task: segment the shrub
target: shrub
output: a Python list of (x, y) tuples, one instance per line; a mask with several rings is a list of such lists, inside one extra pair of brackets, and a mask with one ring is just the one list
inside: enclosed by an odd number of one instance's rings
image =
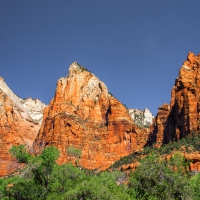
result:
[(172, 171), (169, 167), (167, 167), (166, 163), (160, 159), (160, 157), (153, 153), (151, 155), (146, 158), (142, 160), (141, 164), (131, 175), (129, 186), (129, 193), (132, 194), (132, 193), (136, 194), (136, 198), (139, 199), (190, 199), (191, 196), (190, 189), (188, 182), (185, 177), (181, 173)]
[(69, 146), (66, 150), (69, 156), (77, 158), (76, 159), (75, 163), (76, 161), (76, 165), (78, 165), (79, 161), (80, 156), (81, 158), (82, 151), (78, 149), (73, 147), (74, 146)]

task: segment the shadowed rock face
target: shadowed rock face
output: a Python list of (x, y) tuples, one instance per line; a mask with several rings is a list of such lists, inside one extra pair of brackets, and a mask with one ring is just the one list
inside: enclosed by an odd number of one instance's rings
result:
[(196, 56), (190, 52), (188, 54), (187, 60), (185, 61), (180, 69), (178, 78), (175, 80), (175, 84), (172, 89), (171, 94), (171, 100), (170, 105), (165, 104), (159, 108), (158, 114), (157, 114), (154, 125), (154, 129), (151, 134), (149, 140), (150, 144), (157, 142), (157, 146), (167, 143), (171, 140), (176, 140), (184, 137), (188, 134), (192, 132), (200, 129), (200, 54)]
[(27, 100), (23, 100), (17, 96), (11, 91), (2, 78), (0, 78), (0, 177), (6, 175), (15, 171), (19, 167), (20, 167), (18, 163), (13, 159), (8, 151), (14, 145), (24, 144), (29, 150), (32, 146), (33, 142), (35, 139), (40, 127), (40, 123), (42, 119), (36, 121), (29, 115), (28, 110), (39, 110), (42, 114), (43, 108), (44, 110), (45, 105), (38, 100), (28, 100), (33, 101), (32, 105), (36, 104), (36, 107), (32, 106), (32, 109), (29, 109), (29, 106), (25, 107), (23, 103)]
[(56, 93), (54, 97), (44, 111), (44, 119), (40, 131), (36, 140), (34, 143), (34, 150), (39, 153), (44, 148), (50, 145), (55, 145), (60, 150), (61, 155), (58, 161), (60, 163), (68, 162), (71, 158), (67, 156), (66, 149), (67, 147), (72, 146), (78, 148), (82, 151), (82, 155), (78, 163), (83, 167), (90, 169), (98, 168), (101, 170), (105, 169), (123, 156), (127, 155), (140, 148), (145, 144), (148, 136), (144, 131), (138, 129), (134, 124), (127, 110), (117, 99), (110, 95), (107, 88), (104, 83), (100, 81), (97, 77), (74, 62), (70, 65), (68, 77), (60, 78), (57, 83)]

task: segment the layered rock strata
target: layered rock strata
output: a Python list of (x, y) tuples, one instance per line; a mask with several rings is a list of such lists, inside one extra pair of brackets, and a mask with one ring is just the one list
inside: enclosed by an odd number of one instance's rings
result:
[(154, 123), (154, 128), (149, 138), (149, 144), (156, 142), (158, 147), (163, 144), (167, 143), (171, 140), (177, 140), (184, 137), (188, 134), (194, 131), (198, 131), (200, 128), (200, 53), (196, 57), (193, 53), (189, 52), (188, 55), (187, 60), (185, 61), (180, 69), (178, 78), (175, 80), (175, 84), (172, 89), (171, 94), (171, 100), (170, 105), (165, 104), (160, 107)]
[(59, 164), (68, 162), (73, 160), (66, 151), (67, 148), (71, 146), (80, 149), (82, 153), (79, 163), (80, 166), (90, 169), (97, 169), (104, 170), (122, 157), (132, 153), (134, 150), (142, 148), (146, 142), (148, 135), (145, 131), (138, 129), (131, 118), (127, 109), (115, 98), (109, 93), (107, 88), (104, 83), (99, 80), (96, 76), (88, 71), (83, 67), (74, 62), (70, 65), (68, 77), (58, 79), (55, 95), (48, 106), (45, 108), (44, 115), (44, 119), (39, 133), (34, 145), (34, 151), (40, 153), (46, 146), (53, 145), (59, 149), (61, 154), (58, 160)]
[[(16, 161), (16, 160), (12, 158), (8, 150), (14, 145), (24, 144), (29, 150), (32, 146), (33, 142), (35, 139), (40, 127), (41, 119), (39, 121), (32, 118), (33, 117), (29, 114), (30, 106), (23, 106), (27, 101), (20, 98), (12, 92), (5, 82), (4, 82), (3, 78), (0, 78), (0, 170), (0, 177), (7, 175), (15, 171), (20, 165)], [(31, 100), (32, 104), (33, 102), (37, 102), (35, 108), (33, 105), (33, 110), (41, 109), (40, 112), (44, 109), (45, 105), (38, 100)], [(39, 108), (36, 107), (40, 104)]]

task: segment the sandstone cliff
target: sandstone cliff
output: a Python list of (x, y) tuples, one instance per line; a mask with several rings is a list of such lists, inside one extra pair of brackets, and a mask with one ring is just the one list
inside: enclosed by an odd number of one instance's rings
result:
[(23, 106), (27, 111), (30, 116), (34, 121), (35, 122), (40, 124), (41, 126), (43, 118), (43, 113), (44, 109), (47, 105), (43, 103), (38, 99), (26, 98), (28, 99), (23, 99), (21, 102)]
[[(38, 100), (24, 100), (15, 95), (6, 84), (2, 78), (0, 78), (0, 170), (0, 177), (8, 174), (16, 170), (19, 166), (17, 162), (12, 158), (8, 151), (14, 145), (24, 144), (28, 148), (32, 147), (33, 141), (34, 141), (39, 130), (42, 118), (38, 120), (37, 116), (35, 119), (30, 112), (36, 110), (42, 113), (45, 105)], [(27, 102), (32, 102), (31, 105), (33, 106), (29, 106)]]
[(153, 130), (149, 138), (149, 144), (156, 142), (158, 147), (163, 144), (167, 143), (171, 140), (176, 140), (184, 137), (188, 134), (194, 131), (198, 131), (200, 128), (200, 54), (196, 56), (190, 52), (188, 54), (187, 60), (185, 61), (180, 69), (178, 78), (175, 80), (175, 84), (172, 89), (171, 94), (171, 100), (170, 105), (165, 104), (159, 108), (158, 114), (156, 116)]
[(58, 79), (55, 95), (48, 106), (45, 108), (44, 115), (44, 119), (39, 133), (34, 145), (35, 152), (40, 153), (41, 150), (49, 145), (54, 145), (60, 150), (61, 155), (58, 161), (60, 163), (64, 163), (69, 161), (73, 161), (73, 158), (69, 157), (65, 149), (72, 146), (81, 150), (82, 154), (79, 163), (84, 168), (93, 169), (97, 168), (101, 170), (105, 169), (122, 157), (131, 153), (135, 150), (143, 147), (146, 142), (148, 135), (145, 131), (138, 129), (131, 118), (127, 109), (115, 98), (109, 93), (107, 88), (104, 83), (99, 80), (95, 75), (89, 72), (83, 67), (74, 62), (70, 65), (68, 77)]
[(148, 108), (146, 108), (143, 110), (133, 109), (129, 109), (129, 113), (131, 117), (134, 121), (137, 126), (142, 127), (148, 127), (153, 124), (153, 121), (154, 117), (151, 112), (150, 112)]

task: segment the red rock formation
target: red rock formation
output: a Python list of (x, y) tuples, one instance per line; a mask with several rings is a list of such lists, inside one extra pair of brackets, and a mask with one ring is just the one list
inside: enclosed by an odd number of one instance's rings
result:
[[(188, 171), (195, 172), (199, 172), (200, 170), (200, 153), (198, 151), (194, 152), (193, 151), (190, 153), (185, 152), (186, 149), (184, 147), (182, 150), (184, 149), (184, 151), (182, 152), (179, 151), (177, 152), (183, 155), (186, 161), (187, 161), (191, 164), (189, 164), (189, 168)], [(166, 156), (170, 159), (174, 153), (178, 153), (176, 152), (174, 152), (170, 155), (168, 155)]]
[(86, 70), (75, 62), (70, 66), (68, 76), (58, 80), (55, 95), (50, 104), (44, 111), (44, 119), (38, 136), (34, 144), (35, 151), (39, 153), (41, 150), (49, 145), (54, 145), (60, 150), (61, 155), (58, 161), (60, 163), (64, 163), (70, 160), (66, 152), (67, 147), (72, 146), (81, 150), (82, 154), (79, 163), (82, 166), (89, 169), (99, 168), (101, 170), (105, 169), (122, 157), (131, 153), (135, 150), (143, 147), (146, 142), (148, 135), (144, 131), (137, 128), (134, 124), (126, 108), (115, 98), (109, 93), (104, 83), (91, 73)]
[(200, 129), (200, 54), (196, 56), (189, 51), (187, 59), (183, 64), (179, 72), (179, 75), (175, 82), (173, 89), (172, 87), (170, 107), (168, 108), (166, 104), (160, 107), (154, 123), (154, 129), (150, 136), (149, 143), (151, 144), (156, 141), (158, 147), (163, 144), (167, 143), (171, 140), (176, 140), (184, 137), (188, 134), (192, 132)]
[(167, 136), (168, 129), (166, 127), (166, 122), (168, 118), (170, 111), (170, 106), (168, 104), (164, 103), (163, 105), (158, 108), (158, 112), (156, 117), (155, 117), (153, 126), (151, 132), (149, 136), (149, 144), (152, 144), (156, 142), (156, 146), (159, 147), (163, 144), (164, 139), (165, 135)]
[(123, 171), (135, 171), (138, 166), (140, 166), (140, 163), (137, 161), (134, 162), (129, 164), (125, 164), (121, 166), (118, 170)]
[(197, 152), (185, 153), (184, 154), (185, 159), (189, 161), (190, 163), (190, 171), (195, 172), (200, 172), (200, 152), (196, 151)]
[[(175, 154), (181, 154), (185, 160), (185, 161), (189, 162), (189, 166), (184, 167), (183, 165), (182, 167), (183, 171), (192, 172), (200, 172), (200, 154), (198, 151), (189, 153), (186, 152), (186, 149), (183, 145), (182, 148), (178, 151), (171, 152), (170, 154), (166, 155), (161, 155), (161, 159), (164, 160), (166, 160), (168, 163), (172, 159)], [(143, 155), (138, 158), (140, 159), (136, 159), (132, 161), (132, 162), (128, 164), (124, 164), (117, 169), (120, 171), (124, 171), (128, 172), (135, 171), (138, 166), (140, 166), (141, 162), (140, 164), (139, 160), (147, 156), (145, 155)], [(175, 171), (177, 171), (177, 166), (172, 166), (174, 167), (169, 167)], [(109, 170), (112, 171), (112, 170), (113, 169)]]
[(7, 175), (15, 171), (20, 165), (10, 156), (9, 149), (14, 145), (24, 144), (27, 148), (31, 147), (35, 139), (41, 125), (37, 123), (32, 119), (23, 105), (23, 100), (15, 95), (8, 87), (2, 78), (0, 78), (0, 177)]

